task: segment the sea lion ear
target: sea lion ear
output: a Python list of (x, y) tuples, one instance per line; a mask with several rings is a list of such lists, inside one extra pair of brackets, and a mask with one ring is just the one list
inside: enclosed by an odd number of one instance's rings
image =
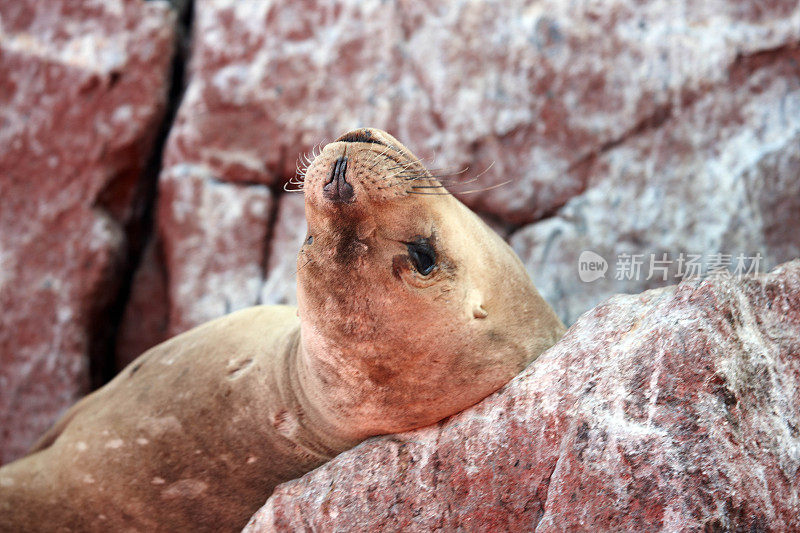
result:
[(469, 293), (467, 300), (467, 304), (471, 309), (471, 313), (474, 318), (478, 319), (482, 319), (488, 317), (488, 313), (483, 306), (483, 299), (481, 294), (478, 289), (472, 289)]
[(478, 305), (473, 308), (473, 314), (474, 318), (481, 319), (488, 317), (488, 312), (484, 309), (482, 305)]

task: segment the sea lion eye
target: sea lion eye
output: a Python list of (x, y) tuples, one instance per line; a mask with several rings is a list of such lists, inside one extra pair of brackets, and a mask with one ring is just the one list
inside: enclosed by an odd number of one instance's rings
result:
[(410, 258), (416, 270), (421, 274), (425, 276), (431, 273), (436, 264), (436, 255), (434, 249), (427, 239), (421, 239), (414, 242), (406, 243)]

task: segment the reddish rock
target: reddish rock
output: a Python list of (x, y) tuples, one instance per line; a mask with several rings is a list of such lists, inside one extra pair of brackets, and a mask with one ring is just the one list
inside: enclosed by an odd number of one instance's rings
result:
[[(158, 233), (154, 242), (149, 244), (135, 275), (117, 339), (117, 367), (122, 368), (145, 351), (168, 338), (203, 322), (241, 308), (261, 303), (260, 297), (271, 298), (270, 303), (294, 303), (294, 264), (299, 244), (292, 250), (289, 242), (283, 243), (295, 223), (290, 211), (288, 220), (281, 222), (286, 217), (279, 215), (275, 231), (277, 237), (270, 242), (270, 223), (274, 202), (272, 194), (266, 186), (220, 182), (208, 174), (205, 168), (180, 163), (162, 173), (159, 186)], [(269, 246), (275, 250), (275, 257), (269, 251), (269, 267), (264, 271)], [(266, 274), (269, 282), (262, 288)], [(302, 195), (297, 195), (302, 209)]]
[(266, 275), (261, 291), (260, 302), (264, 304), (285, 304), (296, 305), (297, 254), (307, 234), (304, 198), (302, 193), (283, 194), (280, 198), (276, 218), (274, 223), (267, 264)]
[(730, 83), (729, 70), (743, 57), (777, 49), (800, 41), (800, 8), (795, 0), (725, 3), (710, 9), (703, 3), (676, 4), (667, 0), (567, 4), (554, 0), (531, 4), (522, 1), (413, 3), (340, 2), (206, 2), (197, 4), (191, 82), (181, 110), (169, 158), (201, 163), (222, 180), (276, 183), (293, 176), (297, 154), (358, 125), (385, 128), (413, 150), (434, 160), (431, 166), (456, 171), (468, 165), (467, 180), (491, 166), (479, 181), (456, 190), (480, 189), (511, 180), (504, 186), (464, 197), (472, 206), (516, 223), (529, 222), (545, 216), (582, 191), (591, 175), (586, 165), (596, 153), (623, 140), (699, 95)]
[(281, 485), (251, 521), (245, 531), (431, 531), (435, 530), (506, 531), (791, 531), (800, 529), (800, 270), (800, 261), (794, 261), (761, 278), (719, 278), (649, 291), (635, 296), (621, 295), (585, 314), (567, 333), (565, 337), (504, 388), (477, 405), (437, 425), (401, 435), (374, 438), (299, 479)]
[(229, 312), (256, 304), (263, 276), (269, 232), (269, 223), (273, 200), (269, 189), (265, 186), (228, 183), (216, 179), (207, 168), (187, 163), (168, 166), (159, 177), (158, 236), (163, 247), (168, 283), (169, 318), (168, 335), (172, 336), (201, 323)]
[(0, 464), (20, 456), (31, 444), (88, 386), (89, 359), (93, 338), (110, 326), (104, 311), (115, 294), (127, 248), (124, 229), (137, 216), (142, 188), (141, 174), (163, 116), (173, 50), (174, 16), (166, 4), (118, 0), (89, 5), (65, 0), (4, 2), (0, 7), (0, 238), (0, 432)]
[[(735, 270), (739, 253), (747, 257), (762, 255), (760, 271), (800, 256), (800, 107), (800, 46), (761, 56), (742, 59), (728, 74), (730, 82), (695, 99), (692, 104), (664, 116), (661, 123), (647, 128), (599, 154), (587, 167), (591, 178), (587, 191), (573, 198), (552, 217), (523, 228), (511, 237), (511, 244), (524, 261), (538, 288), (566, 323), (571, 323), (581, 314), (617, 292), (636, 293), (649, 288), (677, 282), (679, 254), (702, 255), (703, 272), (708, 271), (718, 253), (726, 255), (730, 270)], [(609, 268), (604, 278), (587, 283), (578, 278), (578, 259), (584, 250), (591, 250), (606, 259)], [(631, 281), (620, 269), (622, 254), (639, 255), (643, 262), (640, 275)], [(659, 262), (666, 253), (671, 265), (666, 281), (657, 268), (650, 277), (650, 256)]]

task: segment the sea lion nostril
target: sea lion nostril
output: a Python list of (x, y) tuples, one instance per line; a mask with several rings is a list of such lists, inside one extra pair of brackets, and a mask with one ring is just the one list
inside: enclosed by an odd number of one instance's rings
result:
[(374, 137), (373, 136), (370, 130), (364, 129), (356, 130), (349, 132), (337, 139), (337, 142), (357, 142), (372, 143), (386, 146), (384, 143)]
[(334, 202), (350, 203), (353, 199), (354, 195), (353, 186), (346, 181), (347, 157), (340, 157), (334, 162), (329, 179), (323, 187), (323, 194), (325, 198)]
[(328, 181), (326, 182), (326, 186), (333, 184), (340, 179), (343, 180), (345, 179), (346, 168), (347, 164), (347, 157), (339, 157), (335, 161), (330, 174)]

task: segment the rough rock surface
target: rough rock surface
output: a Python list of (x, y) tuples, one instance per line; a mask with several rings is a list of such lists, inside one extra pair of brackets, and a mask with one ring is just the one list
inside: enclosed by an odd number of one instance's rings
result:
[[(194, 187), (208, 188), (205, 200), (200, 200), (198, 189), (183, 194), (199, 195), (183, 208), (184, 225), (179, 231), (173, 228), (174, 214), (166, 214), (160, 218), (162, 233), (154, 242), (149, 243), (135, 276), (117, 341), (117, 367), (121, 369), (151, 347), (199, 323), (242, 307), (255, 304), (296, 304), (296, 257), (306, 233), (303, 194), (282, 194), (270, 229), (270, 211), (275, 203), (269, 190), (262, 186), (244, 186), (193, 177)], [(161, 238), (175, 246), (185, 246), (187, 236), (197, 251), (179, 250), (173, 253), (172, 266), (168, 273), (163, 254)], [(164, 177), (164, 189), (193, 186), (178, 179)], [(174, 279), (183, 280), (181, 289), (167, 282)], [(235, 214), (244, 209), (250, 213), (245, 217)], [(161, 205), (168, 205), (169, 197), (165, 195)]]
[(120, 0), (91, 4), (60, 0), (41, 2), (0, 2), (0, 309), (0, 464), (21, 455), (64, 409), (85, 392), (89, 383), (89, 358), (101, 316), (115, 294), (127, 248), (125, 228), (138, 217), (143, 181), (140, 176), (161, 123), (169, 84), (175, 19), (167, 4)]
[(305, 207), (303, 194), (285, 194), (281, 196), (274, 225), (266, 269), (267, 276), (262, 287), (260, 301), (264, 304), (289, 304), (293, 305), (297, 303), (296, 292), (297, 254), (306, 236), (307, 228), (305, 217)]
[(512, 183), (467, 199), (480, 208), (516, 222), (533, 221), (554, 210), (585, 187), (587, 166), (596, 154), (695, 96), (729, 82), (729, 70), (741, 58), (800, 41), (800, 8), (795, 0), (709, 4), (692, 2), (611, 0), (573, 4), (552, 0), (534, 3), (521, 1), (487, 2), (388, 3), (379, 1), (296, 2), (280, 3), (220, 0), (197, 5), (192, 83), (184, 103), (186, 111), (176, 128), (176, 149), (183, 158), (203, 163), (224, 180), (277, 182), (294, 174), (296, 153), (354, 127), (368, 125), (384, 128), (428, 157), (437, 154), (435, 167), (470, 167), (467, 178), (495, 164), (480, 183), (487, 187), (510, 179)]
[(168, 281), (169, 317), (168, 335), (172, 336), (201, 323), (233, 311), (256, 304), (262, 277), (268, 242), (269, 221), (273, 199), (268, 187), (258, 185), (243, 185), (220, 181), (205, 168), (188, 163), (177, 163), (164, 169), (159, 180), (158, 235), (163, 248)]
[(146, 246), (133, 279), (129, 298), (126, 304), (117, 338), (116, 361), (117, 371), (121, 370), (140, 355), (153, 346), (168, 339), (169, 313), (166, 275), (160, 242), (152, 238)]
[(372, 439), (298, 480), (281, 485), (251, 521), (246, 531), (375, 531), (379, 530), (580, 531), (787, 531), (800, 529), (800, 267), (796, 260), (759, 279), (718, 278), (616, 297), (585, 314), (568, 332), (565, 337), (504, 388), (477, 405), (437, 425), (406, 434)]
[[(675, 284), (679, 254), (702, 254), (706, 271), (717, 253), (729, 256), (734, 271), (738, 254), (762, 255), (761, 271), (800, 255), (800, 91), (800, 46), (740, 59), (727, 73), (728, 81), (717, 88), (695, 96), (689, 105), (667, 108), (657, 124), (652, 124), (595, 157), (587, 167), (590, 180), (587, 190), (572, 199), (552, 217), (523, 228), (512, 236), (511, 243), (526, 264), (538, 288), (566, 323), (572, 323), (581, 313), (617, 292), (635, 293), (666, 283), (659, 271), (648, 281), (651, 254), (659, 261), (665, 253), (673, 263), (666, 282)], [(608, 260), (609, 268), (605, 278), (585, 284), (578, 279), (578, 258), (588, 249)], [(639, 279), (628, 280), (617, 268), (621, 254), (642, 255), (644, 264)]]

